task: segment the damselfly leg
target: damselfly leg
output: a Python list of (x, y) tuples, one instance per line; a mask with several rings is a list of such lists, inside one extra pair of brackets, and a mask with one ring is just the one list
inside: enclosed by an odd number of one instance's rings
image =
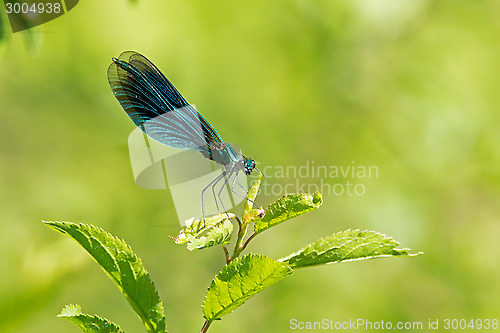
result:
[[(217, 196), (221, 204), (224, 211), (228, 217), (229, 219), (229, 215), (224, 205), (223, 201), (221, 197), (222, 192), (226, 186), (233, 173), (235, 173), (234, 169), (235, 168), (231, 169), (220, 189)], [(237, 171), (236, 169), (236, 173), (237, 175)]]
[[(229, 182), (231, 183), (230, 189), (233, 194), (245, 200), (247, 200), (257, 207), (258, 207), (254, 200), (252, 200), (234, 190), (236, 185), (236, 184), (243, 190), (246, 195), (248, 192), (237, 180), (238, 175), (240, 170), (234, 166), (223, 171), (202, 190), (202, 220), (205, 221), (205, 203), (204, 196), (206, 191), (210, 188), (212, 192), (218, 214), (220, 214), (220, 210), (219, 207), (221, 207), (224, 213), (225, 213), (229, 216), (223, 200), (222, 196), (224, 189)], [(216, 188), (221, 182), (222, 180), (222, 184), (216, 194)]]
[[(204, 198), (205, 191), (209, 188), (211, 188), (215, 199), (215, 191), (214, 189), (216, 184), (226, 175), (226, 171), (224, 171), (213, 180), (203, 189), (201, 194), (202, 210), (202, 220), (205, 221)], [(218, 212), (219, 210), (218, 205), (216, 200), (216, 205)]]
[[(231, 186), (231, 192), (240, 197), (251, 202), (253, 202), (251, 203), (257, 207), (258, 207), (257, 205), (253, 200), (246, 197), (247, 194), (248, 195), (248, 191), (238, 182), (237, 181), (238, 172), (236, 172), (236, 174), (234, 177), (234, 179)], [(246, 195), (245, 196), (242, 195), (236, 192), (234, 189), (235, 184), (238, 184), (243, 191), (244, 191)]]

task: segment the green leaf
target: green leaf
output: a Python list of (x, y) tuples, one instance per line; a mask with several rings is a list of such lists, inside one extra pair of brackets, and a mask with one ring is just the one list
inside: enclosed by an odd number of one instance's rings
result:
[(120, 333), (124, 332), (119, 328), (119, 326), (111, 322), (104, 318), (94, 315), (82, 314), (80, 305), (74, 305), (70, 304), (65, 307), (58, 316), (58, 317), (66, 319), (73, 323), (80, 328), (83, 332), (90, 333)]
[(85, 249), (98, 263), (108, 275), (118, 286), (131, 306), (141, 319), (149, 332), (166, 332), (166, 327), (163, 306), (156, 289), (140, 259), (135, 255), (130, 247), (122, 240), (97, 227), (90, 225), (67, 222), (44, 222), (51, 228), (69, 236)]
[(256, 219), (256, 217), (260, 217), (259, 214), (259, 210), (253, 208), (253, 203), (257, 195), (261, 182), (262, 177), (262, 173), (260, 173), (258, 178), (253, 184), (246, 197), (246, 200), (244, 200), (244, 206), (242, 218), (243, 223), (249, 223)]
[(204, 316), (208, 321), (212, 321), (230, 313), (250, 298), (267, 287), (279, 281), (293, 272), (289, 267), (275, 260), (263, 255), (249, 254), (245, 256), (234, 260), (224, 267), (220, 273), (213, 280), (207, 292), (203, 305)]
[(3, 51), (3, 47), (10, 38), (12, 35), (7, 33), (10, 31), (8, 24), (8, 19), (7, 14), (0, 10), (0, 52)]
[(181, 230), (179, 234), (176, 238), (171, 237), (177, 245), (187, 243), (187, 249), (191, 251), (195, 249), (202, 249), (221, 244), (226, 244), (230, 241), (233, 231), (233, 225), (231, 221), (228, 217), (235, 217), (235, 215), (231, 213), (226, 213), (206, 218), (204, 222), (198, 219), (192, 218), (186, 221), (186, 228)]
[(3, 21), (4, 19), (3, 15), (3, 11), (1, 12), (0, 13), (0, 45), (5, 36), (6, 30), (6, 26)]
[(283, 222), (316, 209), (323, 203), (322, 196), (318, 191), (313, 194), (307, 194), (303, 193), (299, 194), (287, 194), (271, 205), (267, 208), (264, 217), (260, 220), (256, 221), (254, 227), (254, 232), (257, 234)]
[(287, 257), (277, 260), (294, 268), (356, 260), (389, 257), (404, 257), (421, 255), (421, 252), (412, 254), (409, 249), (396, 249), (399, 243), (393, 239), (385, 235), (371, 231), (348, 230), (334, 234), (331, 236), (322, 238), (299, 251)]

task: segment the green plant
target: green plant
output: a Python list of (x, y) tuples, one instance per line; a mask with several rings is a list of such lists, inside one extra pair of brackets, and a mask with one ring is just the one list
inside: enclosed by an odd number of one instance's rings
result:
[[(320, 193), (308, 194), (288, 194), (269, 206), (266, 210), (252, 208), (251, 203), (255, 198), (260, 185), (260, 176), (248, 193), (241, 219), (232, 214), (223, 214), (212, 217), (203, 222), (193, 218), (174, 240), (178, 244), (187, 244), (188, 250), (202, 249), (219, 245), (223, 248), (227, 263), (214, 278), (208, 290), (203, 303), (204, 323), (200, 332), (206, 332), (213, 321), (219, 319), (233, 311), (254, 295), (271, 285), (288, 276), (296, 269), (304, 267), (364, 259), (387, 257), (415, 256), (422, 253), (410, 253), (410, 249), (396, 249), (399, 243), (387, 236), (372, 231), (346, 230), (321, 239), (286, 257), (276, 260), (260, 254), (240, 255), (253, 238), (272, 227), (298, 216), (316, 209), (323, 203)], [(167, 332), (163, 306), (157, 291), (141, 261), (124, 241), (95, 226), (65, 222), (44, 222), (53, 229), (68, 235), (84, 248), (101, 266), (108, 275), (118, 286), (133, 309), (140, 317), (148, 332), (153, 333)], [(83, 314), (79, 305), (67, 305), (58, 316), (68, 319), (86, 332), (121, 332), (119, 326), (103, 318), (93, 315)], [(230, 218), (237, 220), (238, 230), (234, 249), (231, 254), (227, 247), (233, 233), (233, 224)], [(247, 238), (248, 227), (253, 223), (253, 233)]]

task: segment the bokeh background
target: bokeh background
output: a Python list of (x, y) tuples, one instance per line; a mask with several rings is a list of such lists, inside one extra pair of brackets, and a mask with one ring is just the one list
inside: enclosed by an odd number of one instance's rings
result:
[[(214, 332), (290, 332), (289, 320), (306, 321), (364, 319), (372, 321), (419, 321), (457, 319), (496, 318), (500, 317), (500, 219), (500, 133), (499, 129), (500, 27), (500, 1), (289, 0), (238, 2), (226, 0), (202, 1), (112, 1), (81, 1), (70, 13), (28, 32), (11, 34), (3, 8), (0, 50), (0, 271), (0, 332), (78, 332), (78, 328), (56, 316), (66, 303), (79, 303), (85, 313), (98, 314), (116, 322), (127, 332), (143, 332), (142, 325), (118, 290), (93, 260), (76, 243), (42, 225), (41, 220), (62, 220), (95, 224), (126, 240), (145, 263), (160, 292), (166, 311), (169, 332), (198, 332), (203, 323), (201, 304), (210, 281), (223, 265), (223, 253), (219, 248), (190, 253), (182, 246), (175, 246), (168, 236), (177, 234), (179, 227), (169, 192), (140, 189), (133, 183), (126, 138), (134, 127), (116, 102), (107, 83), (106, 70), (111, 58), (126, 50), (137, 50), (152, 60), (228, 141), (238, 143), (246, 154), (258, 160), (258, 166), (300, 166), (309, 161), (328, 166), (352, 165), (378, 166), (379, 177), (351, 180), (367, 187), (363, 196), (325, 195), (321, 209), (257, 236), (248, 250), (280, 258), (326, 235), (350, 228), (372, 229), (394, 237), (402, 246), (425, 252), (420, 258), (382, 259), (300, 270), (255, 297), (211, 327)], [(267, 181), (282, 184), (291, 180), (270, 176)], [(260, 196), (263, 205), (279, 196)], [(327, 179), (333, 184), (347, 179)]]

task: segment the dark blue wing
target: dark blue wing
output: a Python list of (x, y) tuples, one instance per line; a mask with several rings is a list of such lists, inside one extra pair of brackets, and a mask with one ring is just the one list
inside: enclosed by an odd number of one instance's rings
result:
[(116, 98), (135, 125), (153, 139), (161, 143), (178, 149), (191, 150), (198, 150), (206, 157), (212, 159), (212, 150), (214, 146), (219, 146), (223, 141), (216, 131), (182, 96), (166, 77), (159, 71), (157, 67), (141, 54), (131, 51), (127, 51), (122, 53), (118, 59), (113, 58), (113, 62), (108, 69), (108, 80)]

